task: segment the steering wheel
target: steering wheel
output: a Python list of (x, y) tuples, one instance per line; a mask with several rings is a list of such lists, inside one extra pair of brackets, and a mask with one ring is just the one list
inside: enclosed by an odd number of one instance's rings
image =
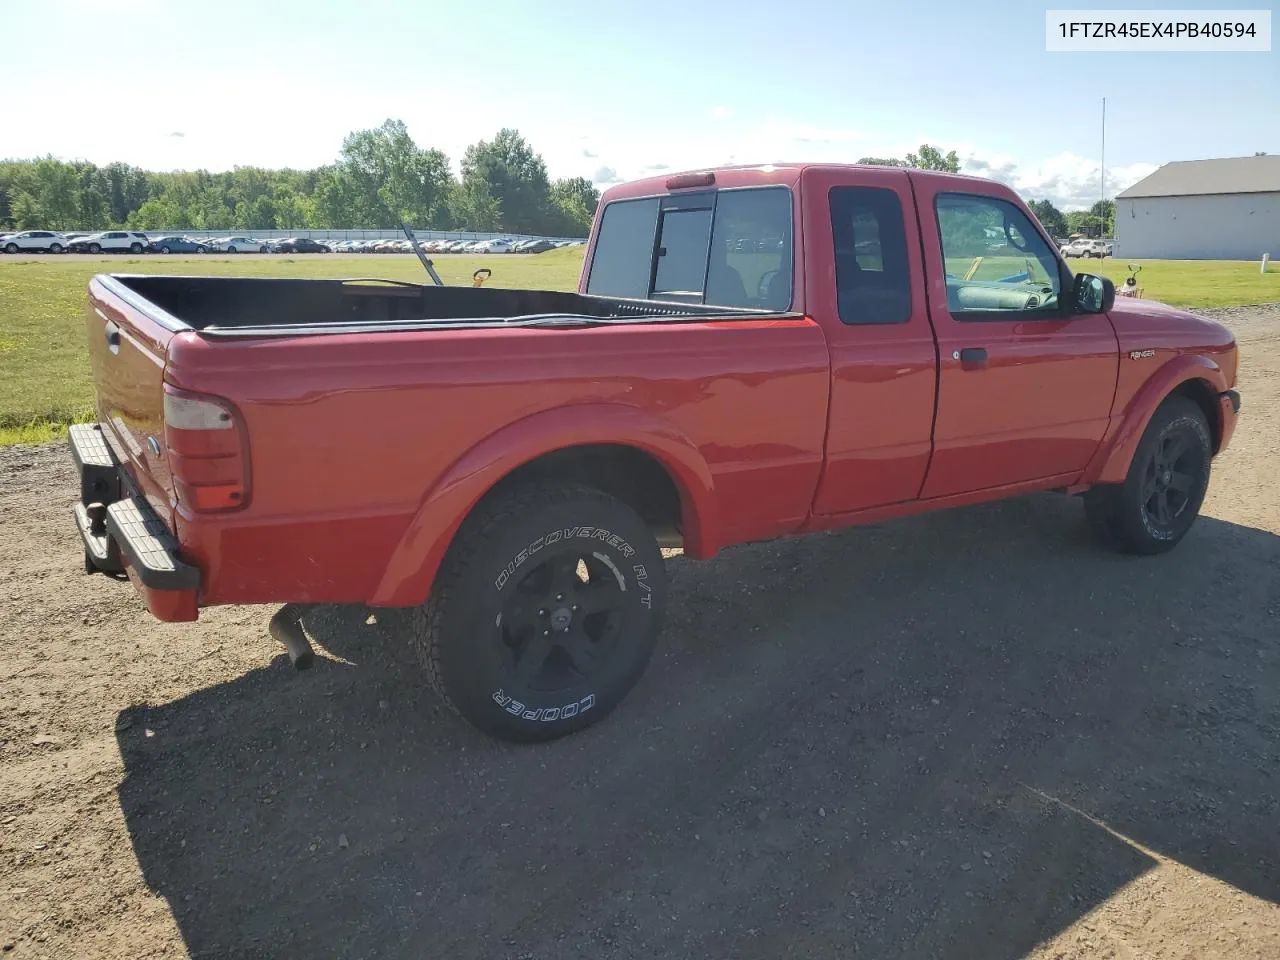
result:
[(758, 282), (756, 297), (761, 300), (767, 300), (769, 296), (769, 286), (774, 276), (780, 273), (780, 269), (771, 269), (762, 274)]

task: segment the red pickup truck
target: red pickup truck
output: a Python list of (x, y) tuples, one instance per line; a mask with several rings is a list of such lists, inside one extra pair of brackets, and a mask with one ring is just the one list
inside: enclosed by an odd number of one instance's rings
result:
[[(805, 164), (738, 167), (649, 179), (609, 189), (600, 201), (577, 293), (432, 286), (390, 281), (101, 275), (91, 280), (87, 316), (99, 422), (73, 428), (69, 442), (82, 482), (76, 514), (88, 568), (128, 577), (158, 619), (190, 622), (205, 605), (356, 603), (401, 616), (433, 685), (460, 715), (497, 738), (545, 740), (592, 724), (617, 705), (642, 675), (657, 639), (667, 593), (662, 546), (707, 559), (724, 547), (1045, 490), (1081, 495), (1087, 520), (1116, 547), (1141, 554), (1168, 550), (1189, 531), (1206, 491), (1212, 458), (1228, 444), (1238, 417), (1237, 346), (1223, 325), (1151, 301), (1117, 299), (1110, 280), (1070, 270), (1053, 241), (1010, 188), (983, 179), (893, 168)], [(281, 628), (292, 656), (307, 642)]]

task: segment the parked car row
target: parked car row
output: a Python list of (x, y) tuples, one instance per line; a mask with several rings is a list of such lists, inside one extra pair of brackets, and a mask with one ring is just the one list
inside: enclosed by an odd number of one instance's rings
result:
[(131, 231), (107, 231), (85, 234), (44, 231), (23, 231), (18, 233), (0, 234), (0, 251), (11, 254), (22, 252), (71, 253), (143, 253), (270, 252), (272, 242), (238, 236), (232, 237), (195, 239), (176, 235), (151, 238), (145, 232)]
[[(420, 247), (427, 253), (461, 253), (478, 254), (523, 253), (528, 254), (539, 253), (565, 246), (583, 245), (585, 240), (565, 241), (554, 241), (545, 239), (513, 240), (506, 238), (496, 238), (489, 240), (419, 240)], [(389, 239), (372, 240), (341, 241), (334, 245), (334, 251), (344, 253), (413, 253), (409, 240)]]
[(116, 251), (142, 253), (149, 242), (145, 234), (125, 231), (113, 231), (87, 235), (33, 230), (0, 235), (0, 251), (11, 254), (22, 252), (93, 252)]
[[(264, 240), (243, 236), (209, 237), (194, 238), (183, 235), (168, 235), (152, 238), (145, 233), (134, 231), (108, 231), (86, 234), (45, 231), (24, 231), (0, 235), (0, 251), (11, 254), (23, 252), (64, 253), (158, 253), (162, 254), (247, 253), (413, 253), (408, 239), (347, 240), (327, 242), (301, 237)], [(488, 240), (427, 240), (418, 242), (425, 252), (486, 254), (509, 253), (538, 253), (564, 246), (582, 245), (586, 241), (519, 240), (497, 238)]]

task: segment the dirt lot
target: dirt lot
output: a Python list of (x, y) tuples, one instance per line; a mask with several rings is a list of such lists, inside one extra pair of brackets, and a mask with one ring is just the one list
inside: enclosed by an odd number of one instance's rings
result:
[(1277, 958), (1280, 943), (1280, 308), (1247, 308), (1227, 315), (1243, 342), (1243, 420), (1232, 449), (1218, 461), (1204, 518), (1172, 556), (1137, 560), (1100, 551), (1087, 542), (1078, 501), (1046, 495), (802, 540), (738, 548), (705, 565), (671, 559), (675, 598), (660, 652), (638, 691), (603, 725), (545, 748), (499, 746), (442, 712), (420, 680), (408, 652), (361, 610), (333, 609), (308, 624), (332, 657), (297, 675), (265, 632), (269, 608), (217, 609), (189, 628), (159, 625), (146, 617), (127, 584), (83, 576), (71, 522), (72, 471), (63, 447), (0, 451), (0, 865), (0, 944), (10, 957), (404, 958), (741, 957), (1118, 958)]

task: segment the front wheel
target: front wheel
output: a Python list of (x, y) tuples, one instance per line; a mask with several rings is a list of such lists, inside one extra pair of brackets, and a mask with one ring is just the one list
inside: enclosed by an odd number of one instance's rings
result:
[(630, 507), (597, 489), (571, 484), (539, 484), (521, 487), (484, 505), (466, 521), (439, 574), (431, 598), (413, 617), (413, 638), (432, 685), (450, 707), (475, 726), (498, 739), (520, 742), (546, 741), (574, 732), (607, 716), (635, 686), (650, 660), (661, 627), (666, 595), (665, 563), (652, 532)]
[(91, 254), (100, 254), (102, 249), (100, 244), (96, 243), (93, 243), (88, 246), (88, 252)]
[(1137, 554), (1158, 554), (1172, 549), (1187, 534), (1196, 519), (1209, 485), (1212, 457), (1212, 440), (1207, 419), (1199, 406), (1186, 397), (1171, 397), (1158, 408), (1140, 440), (1124, 483), (1094, 487), (1084, 494), (1086, 517), (1099, 537), (1122, 551)]

